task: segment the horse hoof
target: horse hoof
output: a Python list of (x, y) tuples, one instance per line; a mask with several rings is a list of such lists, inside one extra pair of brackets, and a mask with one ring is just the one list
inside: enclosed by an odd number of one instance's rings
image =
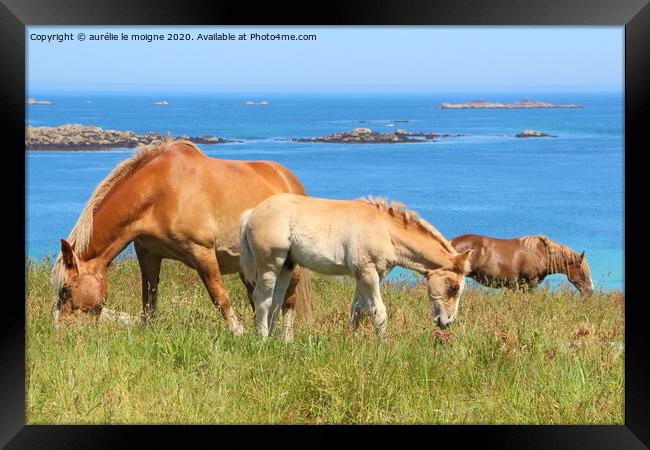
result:
[(241, 324), (237, 323), (231, 326), (231, 330), (236, 336), (240, 336), (244, 334), (245, 332), (244, 328)]

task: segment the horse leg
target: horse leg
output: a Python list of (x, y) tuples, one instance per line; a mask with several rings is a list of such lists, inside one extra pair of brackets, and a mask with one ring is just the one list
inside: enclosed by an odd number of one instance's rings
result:
[(368, 308), (363, 297), (362, 297), (359, 285), (359, 281), (357, 281), (356, 285), (354, 298), (350, 308), (350, 321), (351, 327), (353, 332), (356, 332), (359, 324), (360, 319), (364, 316), (368, 309)]
[(531, 294), (535, 289), (537, 285), (537, 283), (532, 282), (534, 281), (529, 281), (524, 284), (523, 291), (524, 294)]
[(255, 310), (255, 306), (253, 298), (254, 284), (246, 280), (244, 274), (241, 272), (239, 272), (239, 276), (246, 289), (249, 302), (253, 310), (254, 313)]
[(532, 278), (519, 278), (517, 281), (517, 290), (524, 294), (528, 294), (536, 288), (537, 284), (538, 284), (536, 280)]
[(295, 310), (296, 294), (296, 289), (300, 279), (301, 273), (301, 269), (299, 266), (295, 265), (291, 273), (291, 276), (282, 307), (284, 326), (284, 338), (285, 342), (291, 342), (293, 339), (293, 322)]
[(229, 296), (225, 288), (214, 249), (194, 245), (191, 249), (192, 262), (194, 267), (198, 272), (206, 288), (215, 307), (220, 310), (230, 330), (237, 335), (243, 334), (244, 330), (231, 308), (231, 304)]
[(285, 295), (291, 282), (292, 272), (285, 265), (281, 270), (277, 277), (272, 297), (272, 303), (268, 318), (269, 324), (268, 326), (271, 333), (275, 332), (276, 325), (280, 309), (282, 307), (285, 300)]
[(386, 308), (381, 297), (379, 285), (379, 276), (376, 270), (369, 270), (358, 280), (357, 284), (360, 289), (362, 295), (370, 306), (370, 310), (372, 315), (375, 328), (379, 336), (383, 338), (385, 334), (387, 315)]
[(269, 316), (272, 304), (273, 294), (277, 278), (278, 271), (270, 270), (265, 271), (267, 272), (259, 273), (256, 281), (253, 295), (255, 304), (255, 316), (256, 326), (260, 335), (264, 338), (267, 338), (269, 334)]
[(142, 292), (142, 305), (141, 322), (144, 326), (150, 318), (154, 318), (156, 312), (159, 276), (161, 265), (162, 257), (150, 251), (135, 241), (134, 245), (141, 272)]

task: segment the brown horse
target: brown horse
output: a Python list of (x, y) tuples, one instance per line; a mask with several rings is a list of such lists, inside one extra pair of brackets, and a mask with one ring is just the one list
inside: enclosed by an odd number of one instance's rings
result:
[[(181, 261), (198, 272), (215, 306), (220, 309), (230, 329), (239, 334), (243, 329), (231, 308), (231, 303), (221, 275), (240, 272), (239, 259), (239, 217), (244, 210), (251, 208), (275, 193), (285, 192), (306, 195), (305, 189), (295, 175), (278, 163), (266, 161), (232, 161), (210, 158), (190, 141), (168, 139), (142, 149), (132, 157), (119, 165), (97, 186), (67, 240), (61, 240), (61, 251), (53, 268), (53, 280), (58, 289), (58, 297), (54, 309), (56, 326), (73, 316), (88, 314), (99, 318), (107, 297), (107, 269), (113, 260), (129, 243), (133, 242), (140, 267), (142, 284), (142, 323), (155, 314), (161, 259), (168, 258)], [(293, 273), (285, 304), (289, 309), (300, 303), (310, 302), (308, 277), (298, 268)], [(253, 286), (245, 283), (251, 301)]]
[(469, 276), (478, 282), (490, 287), (498, 287), (530, 289), (535, 288), (547, 275), (560, 273), (566, 274), (569, 280), (583, 296), (592, 295), (594, 287), (584, 250), (581, 254), (544, 236), (531, 236), (509, 239), (500, 239), (471, 234), (465, 234), (452, 239), (451, 243), (459, 253), (470, 249), (475, 250), (470, 260), (471, 270)]

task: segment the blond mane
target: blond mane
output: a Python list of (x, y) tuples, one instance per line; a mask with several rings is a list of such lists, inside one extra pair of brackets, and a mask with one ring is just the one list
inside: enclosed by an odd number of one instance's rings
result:
[(568, 268), (569, 264), (574, 264), (579, 261), (580, 255), (571, 249), (543, 235), (527, 236), (521, 238), (523, 244), (527, 251), (532, 254), (537, 255), (538, 246), (540, 243), (544, 246), (547, 265), (547, 269), (551, 272), (566, 272)]
[[(87, 250), (91, 240), (93, 231), (93, 217), (94, 213), (101, 203), (111, 191), (115, 187), (128, 176), (163, 152), (173, 144), (180, 143), (189, 145), (199, 152), (203, 153), (193, 142), (183, 139), (173, 139), (170, 135), (163, 139), (140, 147), (134, 155), (117, 166), (98, 184), (83, 210), (67, 239), (72, 248), (78, 255)], [(63, 264), (60, 251), (52, 269), (52, 280), (55, 285), (60, 288), (64, 280)]]
[(421, 231), (432, 237), (440, 242), (446, 250), (455, 255), (456, 251), (448, 240), (432, 225), (420, 217), (418, 213), (412, 210), (408, 210), (404, 204), (400, 202), (393, 201), (389, 204), (386, 198), (380, 197), (367, 196), (359, 198), (360, 201), (376, 206), (379, 210), (392, 217), (399, 217), (403, 220), (404, 224), (413, 224)]

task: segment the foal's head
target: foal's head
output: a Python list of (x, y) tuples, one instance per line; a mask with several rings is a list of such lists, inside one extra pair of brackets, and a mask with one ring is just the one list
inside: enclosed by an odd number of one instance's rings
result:
[(61, 239), (61, 277), (57, 300), (54, 309), (54, 320), (57, 327), (61, 324), (69, 322), (71, 318), (82, 316), (93, 316), (98, 318), (106, 300), (108, 288), (104, 273), (97, 273), (92, 265), (81, 261), (74, 252), (68, 241)]
[(579, 256), (579, 257), (572, 260), (567, 264), (567, 272), (566, 274), (569, 280), (583, 296), (589, 296), (593, 294), (594, 290), (594, 285), (591, 276), (590, 268), (585, 257), (585, 252), (583, 251)]
[(460, 297), (462, 291), (465, 283), (465, 277), (470, 271), (470, 256), (473, 250), (468, 250), (460, 255), (452, 256), (452, 266), (448, 268), (443, 267), (427, 271), (426, 275), (428, 280), (428, 292), (429, 298), (432, 304), (432, 318), (434, 323), (443, 329), (455, 319), (457, 315)]

